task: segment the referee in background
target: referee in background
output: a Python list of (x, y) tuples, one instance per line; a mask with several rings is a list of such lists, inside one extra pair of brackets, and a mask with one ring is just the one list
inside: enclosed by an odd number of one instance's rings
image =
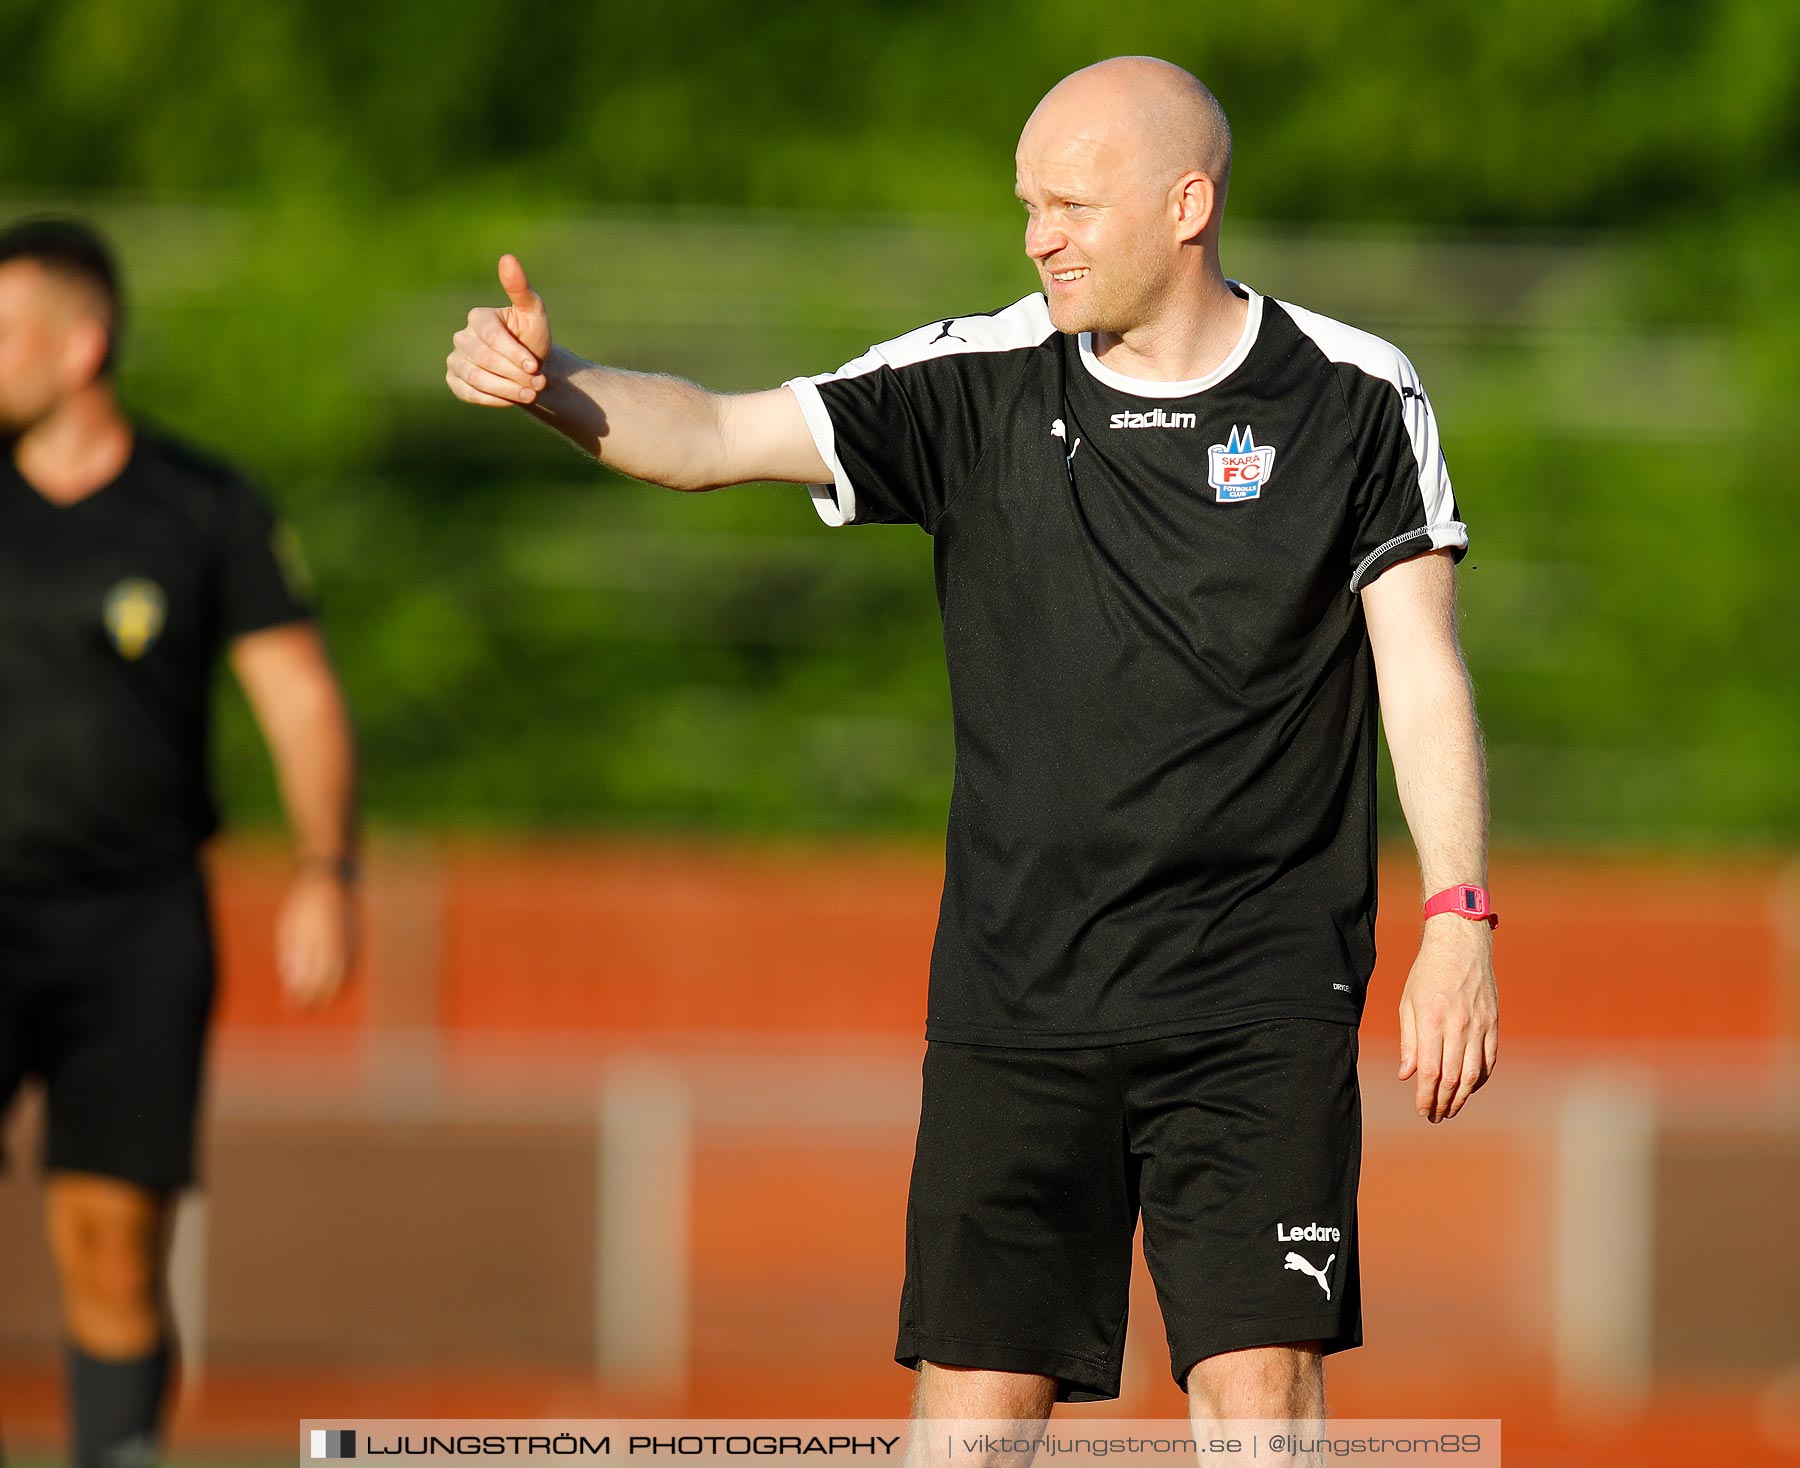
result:
[(345, 980), (353, 944), (354, 749), (345, 703), (309, 606), (289, 532), (235, 472), (131, 420), (112, 383), (122, 310), (115, 268), (102, 238), (74, 220), (34, 219), (0, 231), (0, 1113), (30, 1076), (46, 1088), (46, 1223), (65, 1328), (73, 1462), (85, 1468), (153, 1463), (175, 1354), (163, 1283), (173, 1196), (194, 1180), (196, 1113), (215, 970), (207, 891), (197, 852), (218, 826), (207, 774), (211, 695), (219, 654), (225, 651), (272, 752), (299, 859), (276, 931), (280, 975), (289, 998), (303, 1009), (325, 1004)]

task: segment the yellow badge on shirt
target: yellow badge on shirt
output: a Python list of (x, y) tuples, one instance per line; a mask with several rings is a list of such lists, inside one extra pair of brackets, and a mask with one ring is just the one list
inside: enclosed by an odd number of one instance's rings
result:
[(119, 653), (127, 660), (134, 661), (143, 655), (157, 639), (165, 625), (167, 601), (164, 591), (157, 583), (146, 578), (133, 577), (118, 582), (107, 592), (103, 605), (103, 618), (106, 629)]
[(298, 602), (307, 602), (311, 599), (313, 584), (310, 568), (303, 553), (298, 535), (285, 520), (277, 523), (271, 537), (271, 548), (289, 594)]

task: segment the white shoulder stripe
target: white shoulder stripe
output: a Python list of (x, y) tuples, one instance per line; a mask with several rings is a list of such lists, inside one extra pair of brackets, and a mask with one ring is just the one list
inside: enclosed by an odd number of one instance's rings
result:
[(1017, 350), (1038, 346), (1054, 332), (1043, 295), (1036, 292), (993, 314), (946, 318), (923, 326), (875, 346), (834, 372), (811, 378), (814, 383), (860, 376), (884, 366), (897, 368), (955, 354)]
[(1304, 334), (1310, 338), (1331, 361), (1356, 366), (1367, 374), (1387, 380), (1397, 388), (1408, 383), (1416, 385), (1419, 379), (1411, 364), (1395, 346), (1371, 333), (1284, 301), (1277, 302)]
[[(1454, 499), (1436, 422), (1413, 364), (1395, 346), (1372, 334), (1283, 301), (1277, 303), (1331, 362), (1352, 365), (1367, 375), (1390, 383), (1399, 395), (1401, 412), (1418, 466), (1418, 483), (1425, 523), (1419, 534), (1429, 532), (1431, 547), (1467, 545), (1466, 529), (1455, 517)], [(1357, 579), (1369, 563), (1358, 568)]]
[(942, 319), (875, 346), (834, 372), (792, 379), (783, 384), (794, 393), (819, 453), (832, 472), (834, 483), (808, 486), (815, 509), (825, 524), (839, 527), (855, 520), (855, 489), (836, 452), (834, 427), (817, 385), (866, 375), (884, 367), (896, 369), (955, 354), (1000, 352), (1037, 347), (1054, 333), (1043, 294), (1033, 293), (994, 314)]

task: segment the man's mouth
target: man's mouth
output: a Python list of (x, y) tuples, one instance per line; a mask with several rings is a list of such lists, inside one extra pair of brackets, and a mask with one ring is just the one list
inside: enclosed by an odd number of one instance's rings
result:
[(1055, 271), (1050, 272), (1051, 279), (1060, 283), (1069, 284), (1090, 274), (1089, 267), (1078, 267), (1069, 270)]

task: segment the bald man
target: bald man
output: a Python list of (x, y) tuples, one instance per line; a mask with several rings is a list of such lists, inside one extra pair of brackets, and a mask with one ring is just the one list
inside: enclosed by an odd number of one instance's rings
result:
[(206, 886), (197, 853), (217, 824), (207, 771), (211, 698), (219, 658), (228, 657), (271, 748), (299, 850), (276, 939), (286, 990), (301, 1006), (321, 1005), (341, 984), (349, 961), (353, 756), (344, 704), (277, 520), (239, 476), (127, 415), (112, 383), (121, 317), (116, 273), (105, 241), (81, 221), (38, 218), (0, 229), (0, 1112), (29, 1077), (45, 1091), (46, 1222), (66, 1335), (72, 1461), (80, 1468), (134, 1468), (154, 1462), (175, 1348), (162, 1284), (173, 1198), (193, 1180), (197, 1109), (215, 971)]
[(687, 492), (761, 479), (805, 483), (826, 524), (911, 523), (932, 536), (954, 713), (956, 760), (942, 909), (931, 968), (922, 1113), (910, 1197), (897, 1359), (920, 1369), (917, 1415), (1042, 1421), (1056, 1402), (1118, 1395), (1133, 1231), (1140, 1212), (1177, 1380), (1196, 1418), (1320, 1416), (1323, 1355), (1361, 1343), (1355, 1200), (1361, 1147), (1356, 1037), (1374, 957), (1376, 687), (1430, 902), (1401, 1006), (1401, 1073), (1430, 1122), (1456, 1116), (1496, 1061), (1496, 997), (1485, 881), (1485, 783), (1470, 688), (1456, 640), (1452, 564), (1467, 547), (1430, 407), (1410, 362), (1388, 343), (1226, 279), (1218, 250), (1232, 151), (1225, 114), (1202, 83), (1166, 61), (1122, 57), (1065, 78), (1031, 114), (1016, 153), (1016, 186), (1042, 291), (992, 313), (943, 316), (827, 373), (742, 397), (591, 364), (552, 344), (546, 309), (511, 255), (499, 262), (508, 307), (473, 310), (448, 359), (448, 386), (466, 403), (524, 409), (621, 472)]

